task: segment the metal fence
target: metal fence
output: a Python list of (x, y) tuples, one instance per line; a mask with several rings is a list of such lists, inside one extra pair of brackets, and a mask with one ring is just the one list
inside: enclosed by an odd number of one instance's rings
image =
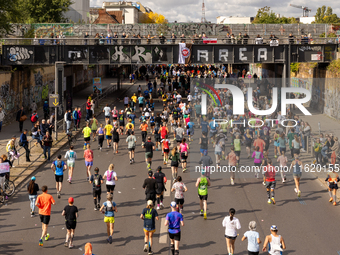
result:
[[(213, 43), (205, 41), (201, 38), (188, 37), (184, 38), (178, 38), (174, 39), (169, 37), (162, 39), (158, 37), (154, 37), (150, 38), (127, 38), (123, 39), (101, 38), (98, 39), (94, 38), (89, 38), (85, 39), (81, 38), (68, 38), (64, 39), (52, 38), (42, 38), (38, 39), (34, 38), (29, 38), (25, 39), (21, 38), (13, 38), (3, 39), (1, 43), (5, 46), (8, 45), (113, 45), (111, 46), (120, 45), (144, 45), (175, 44), (181, 43), (196, 44), (232, 44), (238, 44), (242, 45), (251, 44), (270, 44), (273, 40), (269, 38), (255, 39), (257, 38), (237, 38), (223, 37), (209, 38), (212, 39), (217, 39)], [(311, 38), (293, 37), (295, 38), (282, 37), (275, 39), (280, 44), (339, 44), (339, 38), (327, 38), (321, 37)]]

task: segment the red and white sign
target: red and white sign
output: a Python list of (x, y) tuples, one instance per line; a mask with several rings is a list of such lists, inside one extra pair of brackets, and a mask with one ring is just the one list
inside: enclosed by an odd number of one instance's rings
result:
[(182, 52), (182, 56), (185, 58), (188, 58), (190, 55), (190, 49), (189, 49), (185, 47), (184, 49), (183, 47), (181, 54)]
[(321, 54), (311, 54), (311, 60), (314, 61), (321, 61)]
[(203, 43), (206, 44), (213, 43), (217, 43), (217, 38), (203, 38)]

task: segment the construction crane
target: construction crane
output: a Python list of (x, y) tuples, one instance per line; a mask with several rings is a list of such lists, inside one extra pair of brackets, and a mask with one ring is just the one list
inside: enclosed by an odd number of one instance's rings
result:
[(307, 8), (309, 7), (295, 5), (291, 4), (290, 5), (290, 6), (304, 10), (303, 11), (303, 17), (307, 17), (309, 16), (309, 12), (311, 12), (311, 9)]

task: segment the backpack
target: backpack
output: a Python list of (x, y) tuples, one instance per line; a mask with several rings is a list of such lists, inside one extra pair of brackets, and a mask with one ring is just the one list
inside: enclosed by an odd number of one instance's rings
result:
[(35, 123), (37, 120), (37, 116), (36, 118), (37, 114), (35, 114), (31, 116), (31, 122)]
[(113, 211), (113, 207), (112, 202), (108, 201), (106, 202), (107, 206), (106, 204), (105, 209), (106, 212), (111, 211)]
[(73, 111), (73, 119), (78, 119), (78, 112), (77, 111)]
[(124, 121), (124, 115), (122, 113), (119, 118), (119, 119), (121, 122)]
[(93, 184), (94, 182), (95, 187), (100, 188), (101, 186), (100, 180), (100, 176), (99, 173), (96, 177), (96, 175), (94, 175), (94, 179)]
[(255, 152), (255, 159), (260, 159), (261, 153), (262, 152)]
[(108, 171), (107, 180), (108, 181), (112, 181), (113, 173), (113, 171)]
[(58, 161), (57, 159), (57, 162), (56, 167), (60, 169), (61, 168), (63, 167), (63, 161), (61, 160)]

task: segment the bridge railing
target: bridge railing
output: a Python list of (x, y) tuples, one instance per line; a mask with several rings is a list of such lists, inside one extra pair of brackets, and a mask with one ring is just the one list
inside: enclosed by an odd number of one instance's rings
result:
[[(241, 44), (239, 45), (252, 44), (270, 44), (272, 40), (268, 38), (262, 38), (262, 40), (255, 38), (232, 38), (222, 37), (208, 38), (210, 41), (199, 38), (188, 37), (184, 38), (173, 38), (167, 37), (163, 39), (156, 37), (150, 38), (120, 38), (116, 39), (100, 38), (63, 38), (65, 39), (57, 38), (3, 38), (0, 43), (3, 45), (140, 45), (148, 45), (171, 44), (185, 43), (190, 44), (229, 44), (234, 45)], [(339, 38), (326, 38), (322, 37), (312, 38), (293, 38), (284, 37), (276, 39), (279, 44), (339, 44)]]

